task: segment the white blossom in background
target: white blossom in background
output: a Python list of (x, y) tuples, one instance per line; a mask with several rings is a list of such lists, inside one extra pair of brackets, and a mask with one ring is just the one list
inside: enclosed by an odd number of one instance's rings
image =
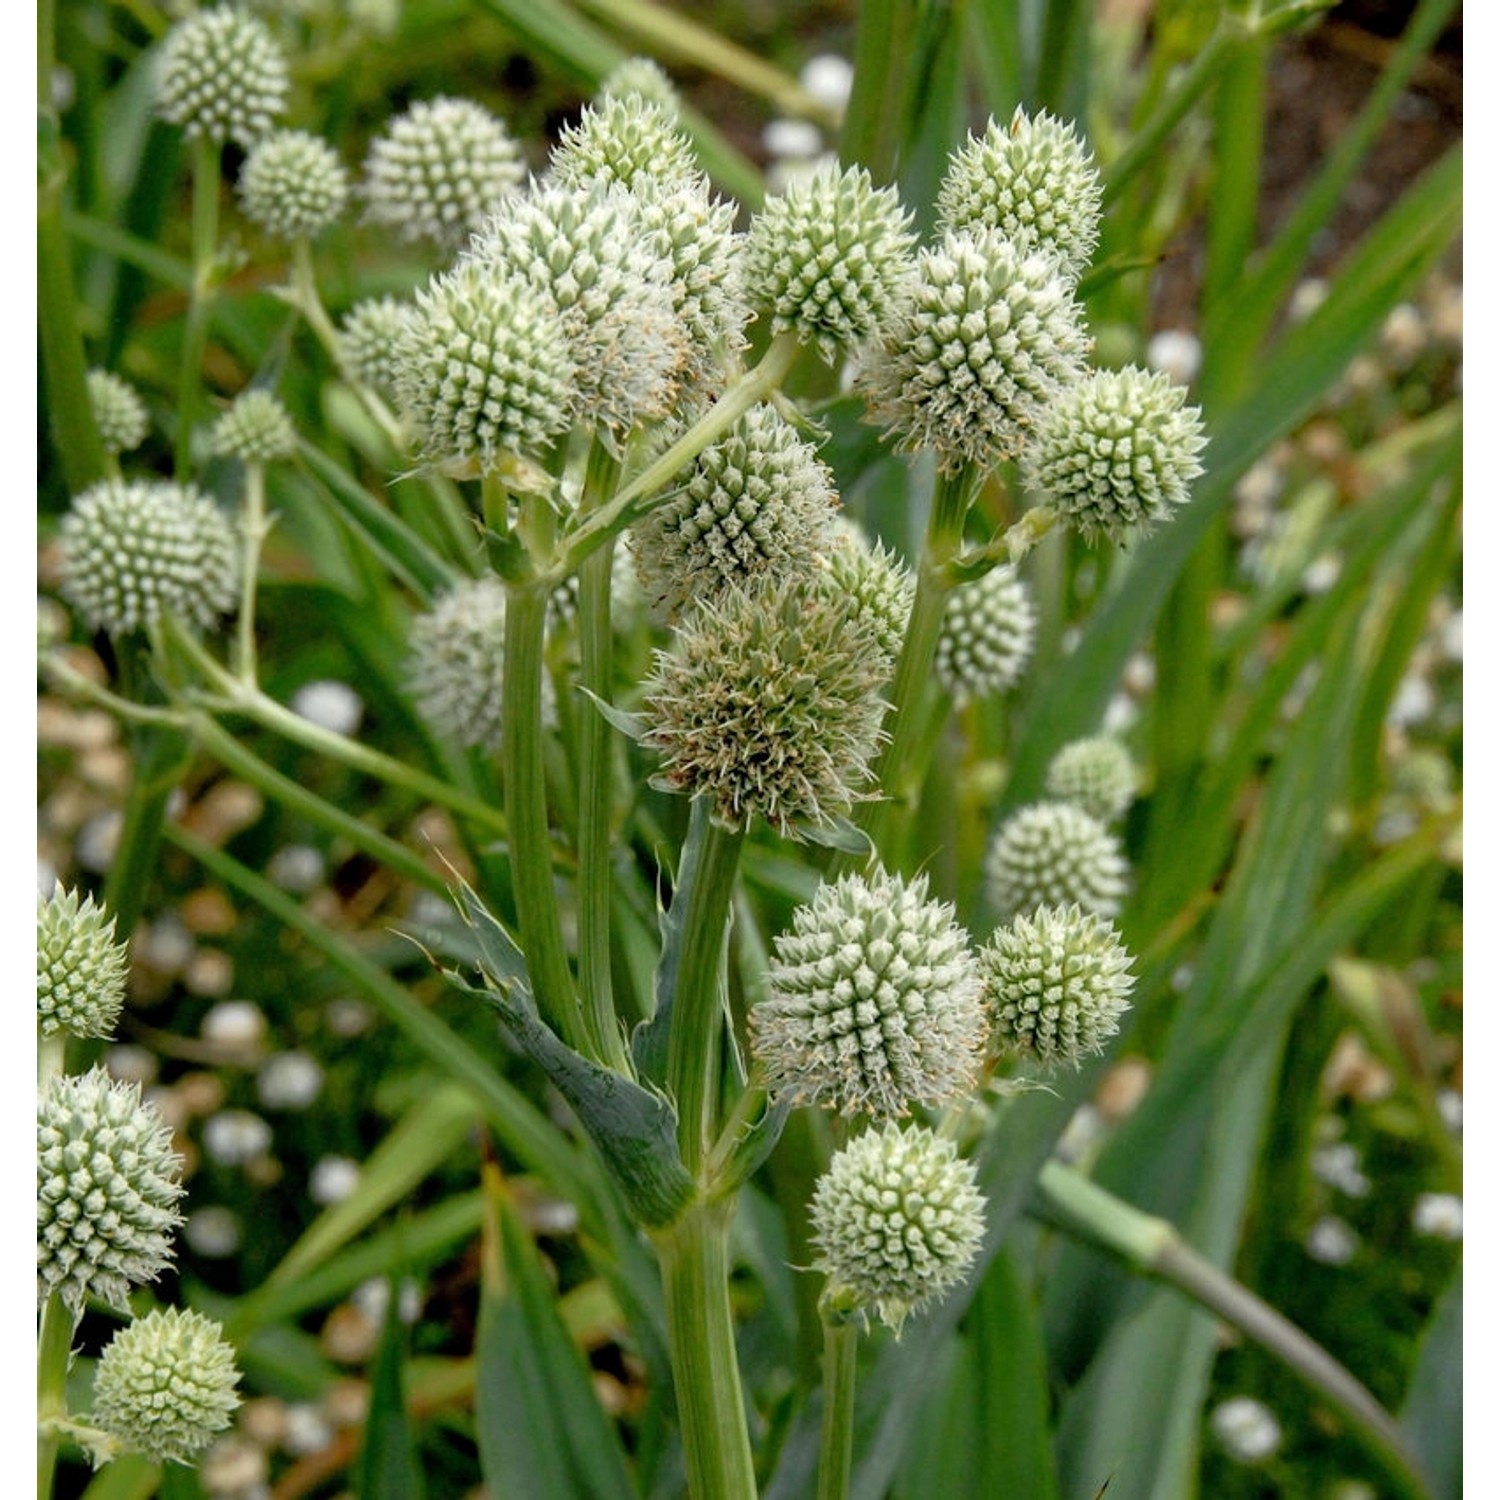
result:
[(359, 1164), (351, 1158), (328, 1154), (315, 1163), (310, 1174), (308, 1186), (309, 1195), (316, 1204), (326, 1206), (339, 1202), (348, 1197), (357, 1186), (360, 1174)]
[(322, 884), (326, 876), (327, 864), (322, 852), (310, 845), (292, 844), (278, 849), (272, 856), (267, 867), (267, 877), (279, 888), (293, 894), (308, 894)]
[(809, 59), (800, 70), (799, 79), (803, 87), (821, 103), (831, 109), (842, 111), (846, 107), (852, 91), (854, 76), (853, 63), (837, 54), (818, 54)]
[(290, 705), (294, 713), (321, 728), (346, 736), (352, 735), (359, 729), (364, 710), (361, 698), (348, 684), (332, 680), (320, 680), (306, 683), (294, 694)]
[(1145, 352), (1146, 363), (1152, 368), (1164, 372), (1182, 386), (1190, 384), (1200, 370), (1202, 362), (1202, 345), (1196, 334), (1186, 330), (1171, 329), (1160, 331), (1151, 338)]
[(1237, 1396), (1227, 1400), (1214, 1409), (1210, 1421), (1215, 1435), (1228, 1453), (1242, 1463), (1256, 1463), (1274, 1454), (1280, 1446), (1282, 1437), (1280, 1426), (1275, 1417), (1263, 1403), (1249, 1396)]
[(1357, 1252), (1360, 1242), (1358, 1234), (1343, 1219), (1331, 1215), (1320, 1218), (1312, 1225), (1304, 1239), (1304, 1248), (1309, 1257), (1323, 1264), (1338, 1266), (1347, 1264)]
[(1359, 1152), (1353, 1144), (1346, 1142), (1333, 1142), (1317, 1147), (1312, 1153), (1310, 1165), (1315, 1177), (1349, 1197), (1364, 1198), (1370, 1193), (1371, 1180), (1362, 1171)]
[(223, 1259), (234, 1255), (243, 1244), (243, 1225), (239, 1216), (231, 1209), (224, 1206), (212, 1205), (197, 1209), (190, 1213), (183, 1227), (183, 1238), (195, 1253), (207, 1259)]
[(204, 1040), (221, 1047), (239, 1050), (250, 1050), (259, 1046), (266, 1037), (268, 1025), (265, 1015), (255, 1003), (245, 1000), (230, 1000), (217, 1003), (206, 1013), (200, 1025), (200, 1034)]
[(292, 1403), (286, 1409), (286, 1429), (281, 1445), (289, 1454), (300, 1456), (321, 1452), (330, 1446), (335, 1436), (333, 1426), (317, 1406), (310, 1403)]
[(272, 1142), (273, 1132), (268, 1122), (252, 1112), (239, 1109), (219, 1111), (207, 1119), (203, 1127), (203, 1147), (208, 1156), (221, 1165), (232, 1166), (244, 1165), (265, 1154)]
[(353, 997), (336, 997), (329, 1001), (325, 1009), (324, 1018), (328, 1029), (334, 1036), (347, 1039), (361, 1035), (369, 1030), (374, 1020), (373, 1012), (365, 1002)]
[(299, 1051), (288, 1051), (272, 1057), (262, 1068), (257, 1077), (257, 1095), (265, 1108), (293, 1111), (306, 1109), (317, 1099), (323, 1084), (323, 1070), (309, 1054)]
[(1412, 1210), (1412, 1228), (1420, 1235), (1451, 1241), (1462, 1240), (1462, 1200), (1453, 1194), (1426, 1193), (1419, 1196)]

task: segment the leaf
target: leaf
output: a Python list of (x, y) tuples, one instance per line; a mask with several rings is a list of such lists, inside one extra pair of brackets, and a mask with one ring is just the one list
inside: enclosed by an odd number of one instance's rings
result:
[(1459, 1500), (1463, 1493), (1462, 1471), (1463, 1453), (1463, 1290), (1461, 1273), (1442, 1296), (1422, 1339), (1415, 1368), (1400, 1415), (1400, 1423), (1433, 1484), (1435, 1500)]
[(406, 1333), (397, 1311), (399, 1300), (397, 1287), (393, 1279), (380, 1345), (371, 1379), (370, 1402), (362, 1451), (355, 1473), (355, 1490), (362, 1500), (422, 1500), (424, 1491), (414, 1429), (407, 1410), (404, 1383)]

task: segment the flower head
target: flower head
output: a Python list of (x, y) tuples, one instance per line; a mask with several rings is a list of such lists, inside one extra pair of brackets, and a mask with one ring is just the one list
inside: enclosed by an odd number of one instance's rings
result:
[(193, 1310), (155, 1309), (119, 1330), (100, 1356), (94, 1387), (94, 1420), (99, 1427), (119, 1438), (128, 1450), (142, 1452), (157, 1460), (187, 1461), (230, 1425), (231, 1415), (241, 1402), (235, 1388), (240, 1378), (232, 1348), (223, 1338), (221, 1325)]
[(900, 653), (915, 595), (915, 579), (910, 569), (879, 541), (872, 544), (855, 524), (841, 519), (833, 545), (824, 560), (835, 591), (850, 599), (858, 613), (870, 623), (885, 654), (893, 665)]
[(1198, 456), (1205, 443), (1199, 409), (1186, 405), (1186, 389), (1163, 375), (1131, 367), (1118, 371), (1095, 371), (1063, 392), (1042, 413), (1023, 460), (1026, 488), (1044, 496), (1089, 539), (1101, 535), (1116, 543), (1165, 520), (1190, 499), (1190, 484), (1203, 471)]
[(1115, 1034), (1135, 981), (1129, 971), (1130, 958), (1113, 927), (1100, 917), (1074, 906), (1065, 909), (1040, 906), (1030, 915), (1017, 914), (1008, 926), (999, 929), (978, 955), (997, 1041), (1002, 1050), (1026, 1051), (1045, 1065), (1079, 1064), (1085, 1055), (1102, 1051), (1105, 1042)]
[(997, 695), (1015, 687), (1030, 660), (1036, 636), (1036, 615), (1027, 586), (1012, 567), (1000, 566), (954, 591), (946, 606), (934, 662), (934, 671), (942, 686), (960, 702)]
[(165, 121), (182, 126), (189, 139), (200, 137), (250, 146), (269, 131), (285, 108), (291, 82), (285, 57), (264, 22), (231, 4), (194, 13), (170, 28), (158, 58), (156, 110)]
[(770, 313), (774, 332), (793, 330), (801, 341), (814, 343), (830, 363), (869, 338), (891, 309), (909, 273), (914, 240), (908, 215), (893, 188), (876, 188), (864, 167), (851, 167), (841, 172), (832, 162), (768, 199), (750, 225), (746, 244), (745, 283), (757, 305)]
[(141, 397), (132, 385), (114, 373), (100, 368), (87, 371), (86, 386), (94, 422), (105, 450), (112, 454), (129, 452), (144, 442), (149, 426), (149, 417)]
[(335, 151), (323, 139), (301, 130), (280, 130), (260, 140), (246, 158), (237, 186), (245, 214), (274, 237), (288, 241), (318, 236), (342, 215), (349, 199), (349, 177)]
[(898, 1334), (907, 1316), (942, 1298), (964, 1280), (979, 1250), (984, 1230), (984, 1200), (977, 1189), (973, 1164), (958, 1156), (954, 1144), (921, 1125), (899, 1126), (889, 1121), (882, 1129), (868, 1129), (835, 1154), (815, 1190), (809, 1210), (819, 1266), (829, 1277), (824, 1299), (871, 1309)]
[(1097, 241), (1103, 187), (1091, 156), (1073, 127), (1042, 111), (1032, 119), (1018, 107), (1008, 127), (991, 118), (986, 128), (952, 156), (938, 196), (939, 224), (944, 231), (997, 230), (1024, 252), (1037, 248), (1055, 255), (1074, 282), (1083, 274)]
[(396, 394), (396, 350), (399, 338), (413, 312), (413, 303), (387, 296), (362, 300), (349, 309), (339, 327), (340, 348), (353, 377), (389, 399)]
[(949, 904), (928, 900), (925, 876), (910, 882), (879, 872), (868, 878), (851, 874), (821, 885), (811, 902), (794, 911), (792, 931), (775, 939), (766, 999), (751, 1011), (752, 1048), (766, 1069), (768, 1089), (801, 1104), (819, 1104), (847, 1114), (904, 1115), (913, 1101), (935, 1106), (968, 1093), (973, 1081), (987, 1030), (976, 963)]
[(666, 73), (653, 59), (643, 56), (631, 56), (619, 63), (601, 82), (598, 92), (598, 99), (624, 99), (634, 96), (661, 109), (675, 120), (681, 109), (681, 99), (674, 84)]
[(1071, 803), (1043, 802), (1021, 809), (1003, 824), (988, 853), (985, 866), (990, 902), (1003, 918), (1045, 906), (1066, 908), (1074, 905), (1104, 917), (1116, 916), (1127, 887), (1129, 868), (1116, 838), (1096, 819)]
[(390, 227), (405, 241), (430, 240), (446, 251), (459, 250), (526, 175), (521, 151), (500, 120), (474, 101), (441, 97), (415, 103), (372, 142), (366, 161), (363, 187), (369, 221)]
[(282, 403), (271, 391), (261, 388), (251, 388), (241, 393), (215, 423), (210, 433), (210, 447), (216, 455), (259, 464), (290, 458), (296, 452), (297, 436), (290, 417)]
[(613, 183), (631, 191), (654, 185), (660, 190), (689, 185), (699, 180), (700, 171), (692, 145), (676, 124), (676, 111), (637, 92), (601, 96), (596, 102), (585, 107), (577, 125), (564, 127), (550, 162), (550, 177), (558, 183), (573, 187)]
[(114, 939), (115, 921), (88, 896), (82, 898), (58, 884), (49, 899), (37, 901), (37, 998), (38, 1024), (43, 1036), (62, 1031), (77, 1037), (106, 1037), (111, 1036), (123, 1006), (128, 969), (127, 945)]
[(190, 623), (206, 629), (234, 607), (239, 555), (229, 519), (198, 489), (163, 481), (128, 481), (113, 479), (100, 482), (77, 497), (62, 523), (63, 593), (93, 627), (119, 636), (153, 624), (163, 611), (171, 611)]
[(817, 576), (794, 574), (755, 588), (737, 584), (685, 617), (669, 651), (659, 652), (644, 694), (649, 729), (644, 741), (662, 754), (661, 784), (669, 789), (709, 798), (717, 821), (744, 830), (758, 813), (783, 836), (798, 836), (798, 823), (826, 825), (863, 795), (880, 737), (885, 705), (876, 693), (888, 666), (871, 629)]
[(948, 234), (939, 244), (918, 254), (916, 271), (858, 376), (875, 420), (891, 428), (902, 451), (932, 450), (944, 472), (955, 472), (968, 463), (983, 471), (1021, 451), (1044, 406), (1081, 373), (1088, 346), (1081, 309), (1057, 259), (1041, 251), (1023, 251), (992, 229)]
[(92, 1295), (123, 1311), (130, 1288), (155, 1279), (171, 1258), (170, 1232), (182, 1221), (175, 1205), (184, 1192), (180, 1184), (181, 1160), (171, 1149), (171, 1131), (154, 1108), (141, 1102), (139, 1085), (112, 1081), (101, 1067), (85, 1075), (53, 1077), (39, 1099), (37, 1117), (37, 1263), (39, 1300), (54, 1292), (76, 1313)]
[(1102, 735), (1073, 741), (1059, 750), (1047, 769), (1046, 789), (1050, 797), (1061, 802), (1071, 802), (1107, 825), (1119, 818), (1134, 798), (1136, 774), (1135, 765), (1123, 744), (1112, 736)]

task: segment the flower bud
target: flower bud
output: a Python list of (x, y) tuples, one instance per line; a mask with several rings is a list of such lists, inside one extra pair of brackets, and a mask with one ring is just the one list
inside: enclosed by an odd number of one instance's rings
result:
[(1108, 918), (1117, 914), (1128, 885), (1128, 865), (1117, 840), (1099, 821), (1071, 803), (1043, 802), (1021, 809), (1002, 826), (987, 855), (985, 868), (990, 902), (1002, 919), (1040, 907), (1078, 907)]
[(959, 1157), (953, 1144), (923, 1126), (886, 1123), (883, 1128), (867, 1130), (834, 1155), (826, 1173), (819, 1180), (809, 1209), (818, 1267), (829, 1277), (824, 1299), (836, 1305), (847, 1300), (862, 1309), (871, 1308), (898, 1335), (907, 1316), (939, 1300), (964, 1281), (980, 1247), (984, 1231), (984, 1200), (977, 1189), (973, 1163)]
[(164, 120), (182, 127), (189, 139), (200, 137), (250, 146), (269, 131), (285, 108), (290, 85), (286, 59), (263, 21), (232, 5), (197, 12), (176, 24), (169, 30), (159, 57), (157, 79), (157, 111)]
[(112, 1081), (101, 1067), (85, 1075), (52, 1077), (37, 1103), (37, 1261), (39, 1302), (54, 1292), (77, 1314), (91, 1295), (124, 1312), (129, 1288), (155, 1279), (171, 1258), (170, 1232), (182, 1221), (175, 1205), (183, 1192), (180, 1182), (182, 1159), (171, 1151), (171, 1131), (154, 1108), (141, 1102), (139, 1085)]
[(1000, 566), (954, 591), (946, 606), (934, 660), (934, 671), (941, 685), (959, 702), (998, 695), (1015, 687), (1031, 658), (1036, 636), (1036, 615), (1027, 586), (1012, 567)]
[(912, 1102), (936, 1106), (968, 1093), (973, 1083), (987, 1028), (976, 963), (949, 904), (926, 900), (926, 877), (911, 881), (879, 872), (868, 878), (852, 874), (821, 885), (811, 902), (793, 911), (793, 930), (775, 939), (766, 998), (750, 1012), (752, 1049), (765, 1068), (768, 1090), (800, 1104), (818, 1104), (847, 1114), (904, 1115)]
[(245, 214), (270, 234), (282, 240), (313, 239), (334, 223), (344, 211), (349, 197), (349, 178), (335, 151), (323, 140), (303, 130), (280, 130), (262, 139), (250, 152), (241, 171), (237, 188)]
[(396, 350), (400, 335), (413, 313), (413, 303), (392, 297), (363, 299), (348, 310), (339, 328), (340, 349), (353, 377), (387, 399), (395, 398), (396, 391)]
[(216, 421), (210, 433), (210, 449), (216, 456), (236, 458), (246, 463), (262, 464), (292, 457), (297, 450), (297, 436), (290, 417), (282, 403), (270, 390), (251, 388), (241, 393)]
[(637, 93), (606, 95), (584, 109), (577, 125), (564, 127), (550, 161), (550, 178), (560, 185), (576, 187), (616, 184), (631, 192), (654, 186), (665, 191), (697, 182), (701, 174), (692, 145), (676, 125), (676, 112)]
[(224, 1340), (220, 1324), (192, 1310), (156, 1309), (119, 1330), (100, 1356), (94, 1387), (94, 1420), (99, 1428), (116, 1436), (129, 1451), (141, 1452), (156, 1460), (188, 1461), (228, 1427), (240, 1400), (235, 1388), (240, 1378), (232, 1347)]
[(1066, 909), (1039, 907), (1030, 916), (1018, 914), (978, 954), (997, 1042), (1002, 1050), (1029, 1053), (1045, 1065), (1066, 1064), (1078, 1066), (1085, 1055), (1102, 1051), (1105, 1042), (1116, 1033), (1135, 981), (1129, 970), (1130, 958), (1113, 927), (1100, 917), (1073, 906)]
[(143, 443), (149, 428), (149, 419), (146, 407), (134, 387), (112, 372), (99, 368), (87, 371), (86, 384), (93, 419), (106, 452), (117, 455), (131, 451)]
[(123, 1005), (128, 971), (127, 945), (114, 941), (115, 921), (88, 896), (82, 898), (58, 884), (49, 899), (37, 901), (37, 1004), (39, 1029), (44, 1036), (61, 1031), (77, 1037), (111, 1037)]
[(1136, 770), (1129, 753), (1119, 741), (1111, 736), (1097, 736), (1070, 742), (1058, 752), (1048, 767), (1045, 789), (1053, 800), (1072, 803), (1105, 824), (1113, 823), (1130, 805), (1135, 793)]

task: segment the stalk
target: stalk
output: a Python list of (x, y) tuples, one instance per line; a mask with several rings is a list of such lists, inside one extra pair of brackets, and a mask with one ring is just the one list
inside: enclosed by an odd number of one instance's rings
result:
[(270, 526), (265, 513), (265, 468), (262, 462), (249, 462), (246, 466), (246, 480), (244, 508), (241, 520), (241, 596), (238, 620), (238, 676), (249, 688), (255, 688), (257, 681), (257, 658), (255, 634), (256, 595), (261, 548)]
[(818, 1500), (847, 1500), (852, 1470), (853, 1421), (859, 1327), (855, 1322), (820, 1303), (824, 1335), (822, 1436), (818, 1476)]
[(687, 1471), (688, 1491), (693, 1500), (755, 1500), (757, 1493), (737, 1358), (729, 1293), (729, 1234), (733, 1200), (693, 1204), (671, 1228), (656, 1237), (666, 1303), (670, 1354)]
[(201, 376), (213, 300), (216, 264), (221, 145), (202, 135), (193, 144), (192, 213), (192, 282), (179, 367), (178, 422), (174, 447), (174, 476), (180, 481), (185, 480), (191, 467), (191, 435), (202, 397)]
[(66, 1418), (66, 1381), (74, 1322), (72, 1315), (55, 1293), (48, 1296), (41, 1312), (37, 1360), (37, 1407), (38, 1441), (37, 1500), (50, 1500), (62, 1435), (56, 1424)]

